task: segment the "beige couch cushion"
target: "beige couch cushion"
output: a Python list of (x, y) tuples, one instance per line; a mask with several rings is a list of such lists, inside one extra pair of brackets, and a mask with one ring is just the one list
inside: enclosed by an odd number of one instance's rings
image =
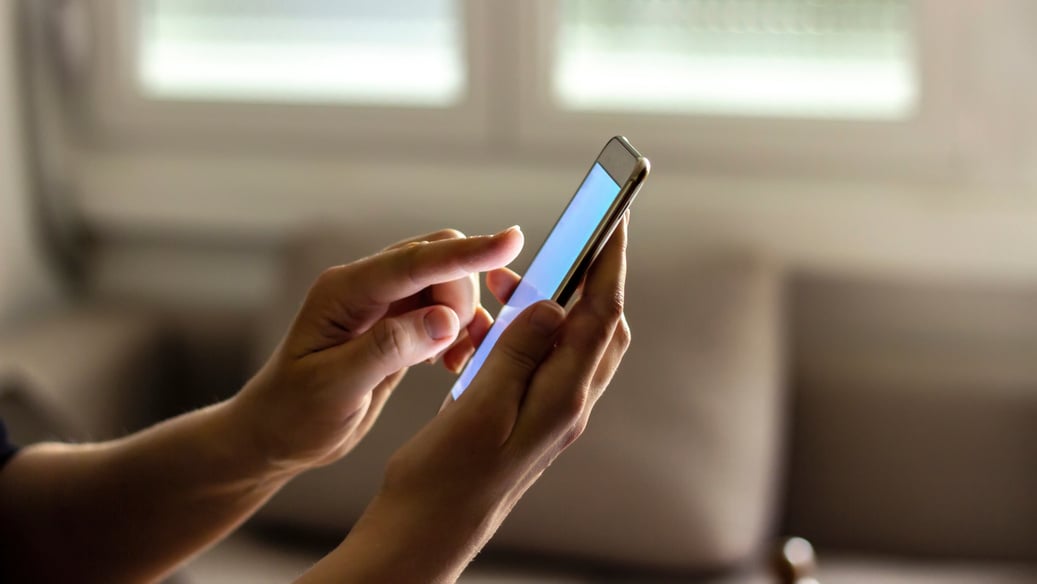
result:
[(587, 432), (526, 496), (498, 534), (497, 543), (545, 552), (578, 554), (627, 563), (699, 570), (742, 562), (768, 534), (778, 448), (780, 400), (780, 288), (775, 268), (746, 257), (719, 259), (706, 264), (671, 266), (656, 271), (638, 264), (635, 255), (629, 276), (627, 312), (635, 340), (608, 393), (597, 407)]
[(1000, 286), (945, 282), (891, 284), (803, 277), (793, 286), (794, 378), (796, 400), (787, 528), (819, 544), (900, 553), (1037, 560), (1037, 286)]
[[(699, 570), (737, 563), (752, 553), (769, 531), (780, 418), (780, 290), (778, 270), (766, 262), (744, 257), (653, 266), (653, 249), (632, 239), (628, 313), (635, 337), (630, 353), (582, 439), (532, 489), (504, 525), (491, 546), (682, 570)], [(360, 513), (380, 482), (384, 463), (392, 451), (434, 415), (453, 378), (439, 370), (420, 366), (412, 371), (365, 442), (339, 464), (308, 474), (289, 485), (260, 512), (266, 520), (344, 532)], [(287, 294), (271, 318), (271, 333), (260, 353), (264, 357), (286, 324), (310, 281), (324, 267), (366, 254), (379, 246), (338, 237), (310, 237), (285, 255)]]

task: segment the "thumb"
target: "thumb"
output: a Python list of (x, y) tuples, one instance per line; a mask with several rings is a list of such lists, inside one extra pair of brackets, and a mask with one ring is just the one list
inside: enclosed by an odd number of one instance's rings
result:
[(362, 335), (340, 347), (341, 352), (336, 358), (355, 386), (366, 388), (373, 387), (387, 376), (433, 357), (453, 343), (459, 333), (460, 328), (459, 319), (454, 311), (442, 304), (419, 309), (397, 316), (380, 320)]
[[(517, 418), (530, 384), (541, 363), (553, 348), (556, 335), (565, 318), (565, 311), (557, 304), (550, 301), (541, 301), (532, 305), (519, 314), (510, 317), (502, 311), (496, 326), (500, 326), (513, 318), (495, 343), (491, 332), (483, 342), (482, 350), (492, 347), (482, 367), (466, 392), (459, 399), (460, 403), (466, 400), (468, 404), (480, 403), (476, 408), (484, 418), (490, 411), (499, 416), (506, 433), (501, 438), (501, 443), (506, 440)], [(478, 352), (472, 360), (478, 359)]]

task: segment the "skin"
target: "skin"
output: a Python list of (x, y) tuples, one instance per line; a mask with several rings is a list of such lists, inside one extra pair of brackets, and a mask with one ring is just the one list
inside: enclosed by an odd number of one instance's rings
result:
[[(453, 582), (493, 534), (523, 494), (567, 447), (583, 433), (594, 405), (602, 395), (630, 343), (630, 331), (623, 314), (627, 221), (626, 217), (589, 272), (580, 300), (567, 316), (557, 304), (542, 301), (525, 310), (503, 334), (481, 370), (461, 398), (450, 404), (395, 454), (389, 462), (383, 486), (345, 541), (298, 582)], [(491, 275), (491, 287), (513, 290), (518, 278), (506, 271)]]
[[(116, 441), (83, 445), (43, 444), (24, 449), (0, 472), (0, 522), (9, 538), (0, 544), (0, 576), (15, 581), (143, 582), (160, 580), (194, 555), (226, 536), (295, 475), (340, 459), (366, 435), (409, 366), (440, 358), (448, 369), (459, 371), (488, 330), (492, 320), (480, 304), (475, 275), (486, 271), (488, 288), (502, 301), (511, 294), (519, 278), (505, 267), (522, 249), (522, 233), (514, 227), (494, 236), (468, 237), (450, 229), (400, 243), (376, 255), (325, 271), (315, 282), (286, 336), (256, 376), (233, 398)], [(563, 449), (579, 436), (630, 340), (622, 312), (626, 219), (589, 273), (581, 299), (567, 317), (555, 303), (543, 302), (528, 309), (509, 328), (466, 393), (438, 415), (390, 459), (382, 488), (343, 544), (299, 579), (303, 582), (446, 582), (454, 580), (496, 529), (516, 501)]]

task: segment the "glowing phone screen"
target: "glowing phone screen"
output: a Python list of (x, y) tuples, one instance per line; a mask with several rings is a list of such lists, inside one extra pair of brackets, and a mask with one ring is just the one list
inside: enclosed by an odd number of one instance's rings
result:
[(477, 373), (500, 336), (514, 318), (529, 306), (541, 300), (553, 298), (562, 285), (564, 279), (593, 235), (597, 227), (604, 218), (620, 191), (620, 187), (599, 164), (595, 163), (554, 228), (533, 260), (524, 276), (506, 305), (502, 308), (487, 335), (451, 389), (454, 400), (460, 397)]

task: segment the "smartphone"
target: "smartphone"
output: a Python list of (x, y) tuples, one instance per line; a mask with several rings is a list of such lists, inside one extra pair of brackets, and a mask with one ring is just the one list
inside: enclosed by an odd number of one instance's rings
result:
[(618, 136), (611, 139), (604, 147), (535, 256), (511, 297), (500, 311), (494, 323), (451, 389), (452, 398), (458, 399), (474, 378), (503, 332), (516, 316), (529, 306), (541, 300), (550, 299), (566, 307), (581, 283), (588, 269), (638, 193), (650, 170), (650, 163), (624, 137)]

